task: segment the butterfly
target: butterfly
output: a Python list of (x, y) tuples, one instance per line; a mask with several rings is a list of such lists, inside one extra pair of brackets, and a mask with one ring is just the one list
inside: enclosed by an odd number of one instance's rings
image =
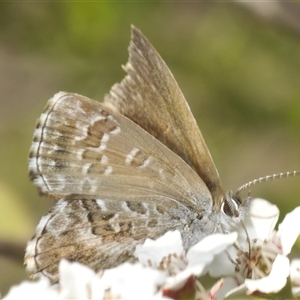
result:
[(30, 151), (29, 162), (30, 177), (41, 193), (57, 200), (55, 206), (40, 220), (33, 238), (28, 242), (25, 258), (27, 270), (32, 276), (41, 275), (48, 277), (52, 282), (59, 282), (58, 267), (59, 261), (63, 258), (85, 264), (97, 271), (116, 266), (125, 261), (133, 261), (135, 246), (144, 242), (146, 238), (156, 239), (168, 231), (177, 229), (181, 232), (184, 248), (188, 249), (204, 237), (217, 231), (229, 232), (243, 219), (249, 207), (250, 196), (243, 200), (231, 192), (224, 192), (218, 172), (196, 122), (184, 97), (170, 70), (155, 49), (137, 28), (132, 27), (132, 35), (129, 50), (129, 59), (124, 69), (127, 74), (121, 82), (114, 85), (102, 103), (77, 94), (62, 92), (58, 93), (48, 101), (47, 106), (37, 122)]

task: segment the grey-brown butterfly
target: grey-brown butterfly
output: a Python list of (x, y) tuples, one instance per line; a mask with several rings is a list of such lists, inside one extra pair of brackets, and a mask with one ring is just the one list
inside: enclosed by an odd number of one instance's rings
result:
[(113, 267), (125, 261), (134, 259), (133, 254), (136, 245), (144, 242), (146, 238), (157, 238), (170, 230), (180, 229), (185, 250), (189, 248), (204, 237), (217, 231), (228, 232), (243, 219), (250, 202), (249, 198), (242, 201), (230, 192), (224, 193), (218, 173), (201, 133), (184, 97), (172, 74), (162, 59), (150, 43), (139, 30), (133, 27), (129, 53), (129, 60), (125, 67), (127, 74), (121, 83), (114, 85), (102, 104), (80, 95), (62, 92), (55, 95), (48, 103), (37, 123), (30, 152), (29, 167), (31, 178), (41, 193), (59, 200), (48, 214), (42, 218), (36, 230), (36, 234), (28, 244), (25, 259), (27, 269), (31, 275), (44, 275), (54, 282), (59, 281), (58, 266), (60, 259), (64, 258), (85, 264), (96, 270)]

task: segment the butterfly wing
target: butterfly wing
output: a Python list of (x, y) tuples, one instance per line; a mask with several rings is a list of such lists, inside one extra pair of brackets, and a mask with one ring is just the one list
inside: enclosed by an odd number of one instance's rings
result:
[[(171, 229), (178, 229), (186, 235), (185, 245), (190, 246), (187, 235), (189, 226), (196, 220), (202, 220), (204, 215), (209, 215), (212, 204), (211, 196), (205, 184), (197, 174), (178, 156), (140, 127), (122, 115), (97, 102), (76, 94), (58, 93), (49, 101), (45, 111), (38, 120), (30, 153), (29, 167), (32, 180), (42, 193), (60, 200), (47, 216), (43, 217), (37, 228), (35, 237), (28, 244), (25, 259), (29, 273), (42, 273), (54, 281), (58, 281), (57, 274), (58, 263), (61, 258), (79, 261), (97, 269), (111, 267), (131, 257), (136, 244), (141, 243), (148, 237), (156, 238)], [(210, 233), (197, 225), (197, 230), (203, 235)], [(197, 237), (193, 235), (193, 242), (197, 242)]]
[(31, 178), (42, 194), (50, 195), (56, 198), (69, 197), (75, 198), (106, 196), (113, 199), (124, 192), (125, 187), (132, 199), (139, 202), (141, 198), (155, 194), (180, 201), (186, 208), (192, 204), (201, 207), (202, 197), (206, 198), (209, 193), (204, 183), (190, 167), (179, 157), (141, 128), (122, 115), (97, 102), (80, 95), (61, 92), (55, 95), (48, 103), (44, 112), (38, 120), (30, 152), (29, 167)]
[(59, 262), (62, 258), (82, 263), (97, 271), (108, 268), (114, 267), (125, 261), (134, 261), (133, 252), (136, 245), (142, 243), (146, 237), (155, 238), (163, 234), (168, 230), (178, 227), (183, 227), (177, 219), (171, 219), (167, 212), (167, 207), (159, 206), (145, 202), (143, 205), (122, 200), (113, 202), (108, 200), (96, 199), (66, 200), (61, 198), (56, 204), (54, 208), (45, 216), (41, 220), (37, 228), (35, 236), (28, 244), (26, 251), (25, 262), (27, 266), (27, 270), (31, 276), (35, 277), (36, 274), (46, 276), (53, 282), (59, 282), (59, 277), (58, 268)]
[(219, 202), (223, 193), (219, 175), (201, 133), (186, 101), (177, 83), (168, 67), (154, 48), (138, 29), (132, 26), (132, 37), (129, 49), (129, 60), (124, 69), (127, 73), (127, 75), (120, 84), (115, 84), (105, 99), (105, 102), (111, 104), (117, 108), (120, 112), (139, 125), (181, 157), (196, 171), (206, 184), (211, 192), (215, 202)]

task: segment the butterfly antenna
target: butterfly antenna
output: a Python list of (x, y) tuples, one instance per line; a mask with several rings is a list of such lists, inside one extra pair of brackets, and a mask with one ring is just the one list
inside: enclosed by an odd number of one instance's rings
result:
[(255, 179), (243, 185), (237, 189), (236, 194), (237, 195), (246, 189), (247, 189), (254, 185), (271, 180), (279, 179), (284, 178), (299, 176), (300, 174), (300, 170), (296, 170), (296, 171), (281, 173), (270, 175), (264, 176), (266, 177), (261, 177), (257, 179)]

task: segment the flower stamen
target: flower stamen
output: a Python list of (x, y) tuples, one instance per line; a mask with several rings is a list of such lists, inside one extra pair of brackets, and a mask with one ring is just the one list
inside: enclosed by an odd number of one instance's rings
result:
[(236, 272), (241, 273), (242, 277), (253, 279), (259, 279), (264, 277), (268, 275), (271, 271), (273, 263), (277, 255), (282, 253), (281, 246), (268, 241), (264, 241), (258, 246), (259, 240), (257, 239), (253, 239), (251, 244), (250, 238), (248, 241), (248, 234), (247, 236), (248, 247), (249, 246), (248, 251), (243, 251), (241, 248), (237, 253), (237, 257), (235, 260), (236, 265), (235, 270)]

